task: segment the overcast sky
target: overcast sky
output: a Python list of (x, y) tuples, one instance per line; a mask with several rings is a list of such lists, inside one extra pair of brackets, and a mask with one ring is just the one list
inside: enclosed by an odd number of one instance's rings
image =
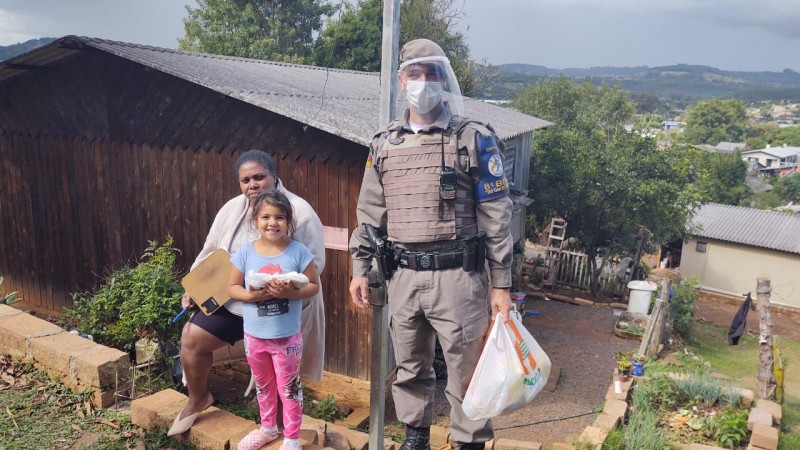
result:
[[(800, 0), (465, 0), (464, 15), (458, 28), (466, 35), (474, 57), (495, 64), (518, 62), (557, 68), (604, 66), (657, 66), (681, 63), (706, 65), (728, 70), (763, 71), (800, 70)], [(39, 37), (57, 37), (74, 34), (173, 48), (177, 47), (177, 38), (183, 34), (182, 19), (186, 16), (185, 3), (195, 7), (195, 0), (0, 0), (0, 45), (8, 45)]]

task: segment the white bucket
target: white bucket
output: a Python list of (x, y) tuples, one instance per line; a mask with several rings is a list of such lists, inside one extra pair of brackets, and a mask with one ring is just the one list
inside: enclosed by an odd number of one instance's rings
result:
[(643, 281), (636, 280), (629, 282), (627, 286), (630, 290), (627, 312), (629, 312), (647, 315), (649, 310), (653, 294), (658, 288), (658, 284), (648, 281)]

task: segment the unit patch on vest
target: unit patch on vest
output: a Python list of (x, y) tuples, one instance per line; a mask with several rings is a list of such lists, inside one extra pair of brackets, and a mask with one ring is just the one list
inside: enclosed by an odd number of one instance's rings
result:
[(501, 155), (494, 136), (492, 135), (485, 137), (480, 133), (476, 133), (478, 146), (479, 162), (479, 181), (476, 187), (476, 198), (478, 202), (483, 202), (507, 196), (509, 189), (509, 185), (504, 173), (504, 169)]

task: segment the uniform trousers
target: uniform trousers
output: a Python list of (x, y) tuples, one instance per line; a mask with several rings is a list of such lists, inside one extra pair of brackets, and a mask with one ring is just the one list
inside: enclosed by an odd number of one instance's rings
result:
[(431, 271), (417, 271), (400, 267), (388, 283), (390, 329), (397, 366), (397, 376), (392, 389), (398, 419), (412, 427), (429, 427), (433, 421), (433, 403), (436, 379), (433, 367), (436, 334), (438, 334), (447, 367), (448, 378), (445, 393), (451, 407), (450, 416), (451, 435), (454, 441), (469, 443), (489, 441), (493, 436), (491, 422), (487, 420), (470, 420), (464, 414), (461, 404), (481, 353), (489, 322), (489, 298), (487, 274), (483, 271), (467, 272), (460, 268)]
[(284, 437), (294, 439), (298, 438), (302, 420), (302, 392), (299, 371), (303, 342), (301, 332), (287, 338), (264, 339), (251, 336), (245, 333), (244, 338), (247, 361), (254, 375), (262, 428), (269, 429), (277, 426), (277, 411), (278, 407), (276, 394), (280, 397), (283, 407)]

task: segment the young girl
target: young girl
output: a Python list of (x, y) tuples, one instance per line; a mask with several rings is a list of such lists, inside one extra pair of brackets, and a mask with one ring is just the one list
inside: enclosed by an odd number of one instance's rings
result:
[[(301, 318), (301, 300), (315, 295), (319, 290), (318, 276), (311, 252), (302, 244), (291, 239), (295, 227), (292, 206), (285, 195), (277, 191), (260, 193), (253, 202), (252, 219), (260, 237), (255, 241), (243, 245), (231, 258), (233, 265), (228, 285), (228, 292), (232, 299), (243, 301), (244, 339), (247, 359), (255, 378), (261, 418), (261, 427), (251, 432), (238, 443), (238, 450), (255, 450), (279, 438), (276, 419), (277, 406), (276, 391), (280, 396), (283, 406), (284, 442), (279, 450), (296, 450), (300, 448), (299, 435), (302, 418), (302, 393), (299, 374), (299, 365), (302, 353)], [(305, 274), (310, 282), (298, 290), (292, 282), (273, 279), (262, 289), (251, 289), (245, 282), (245, 274), (249, 271), (271, 274), (296, 272)]]

